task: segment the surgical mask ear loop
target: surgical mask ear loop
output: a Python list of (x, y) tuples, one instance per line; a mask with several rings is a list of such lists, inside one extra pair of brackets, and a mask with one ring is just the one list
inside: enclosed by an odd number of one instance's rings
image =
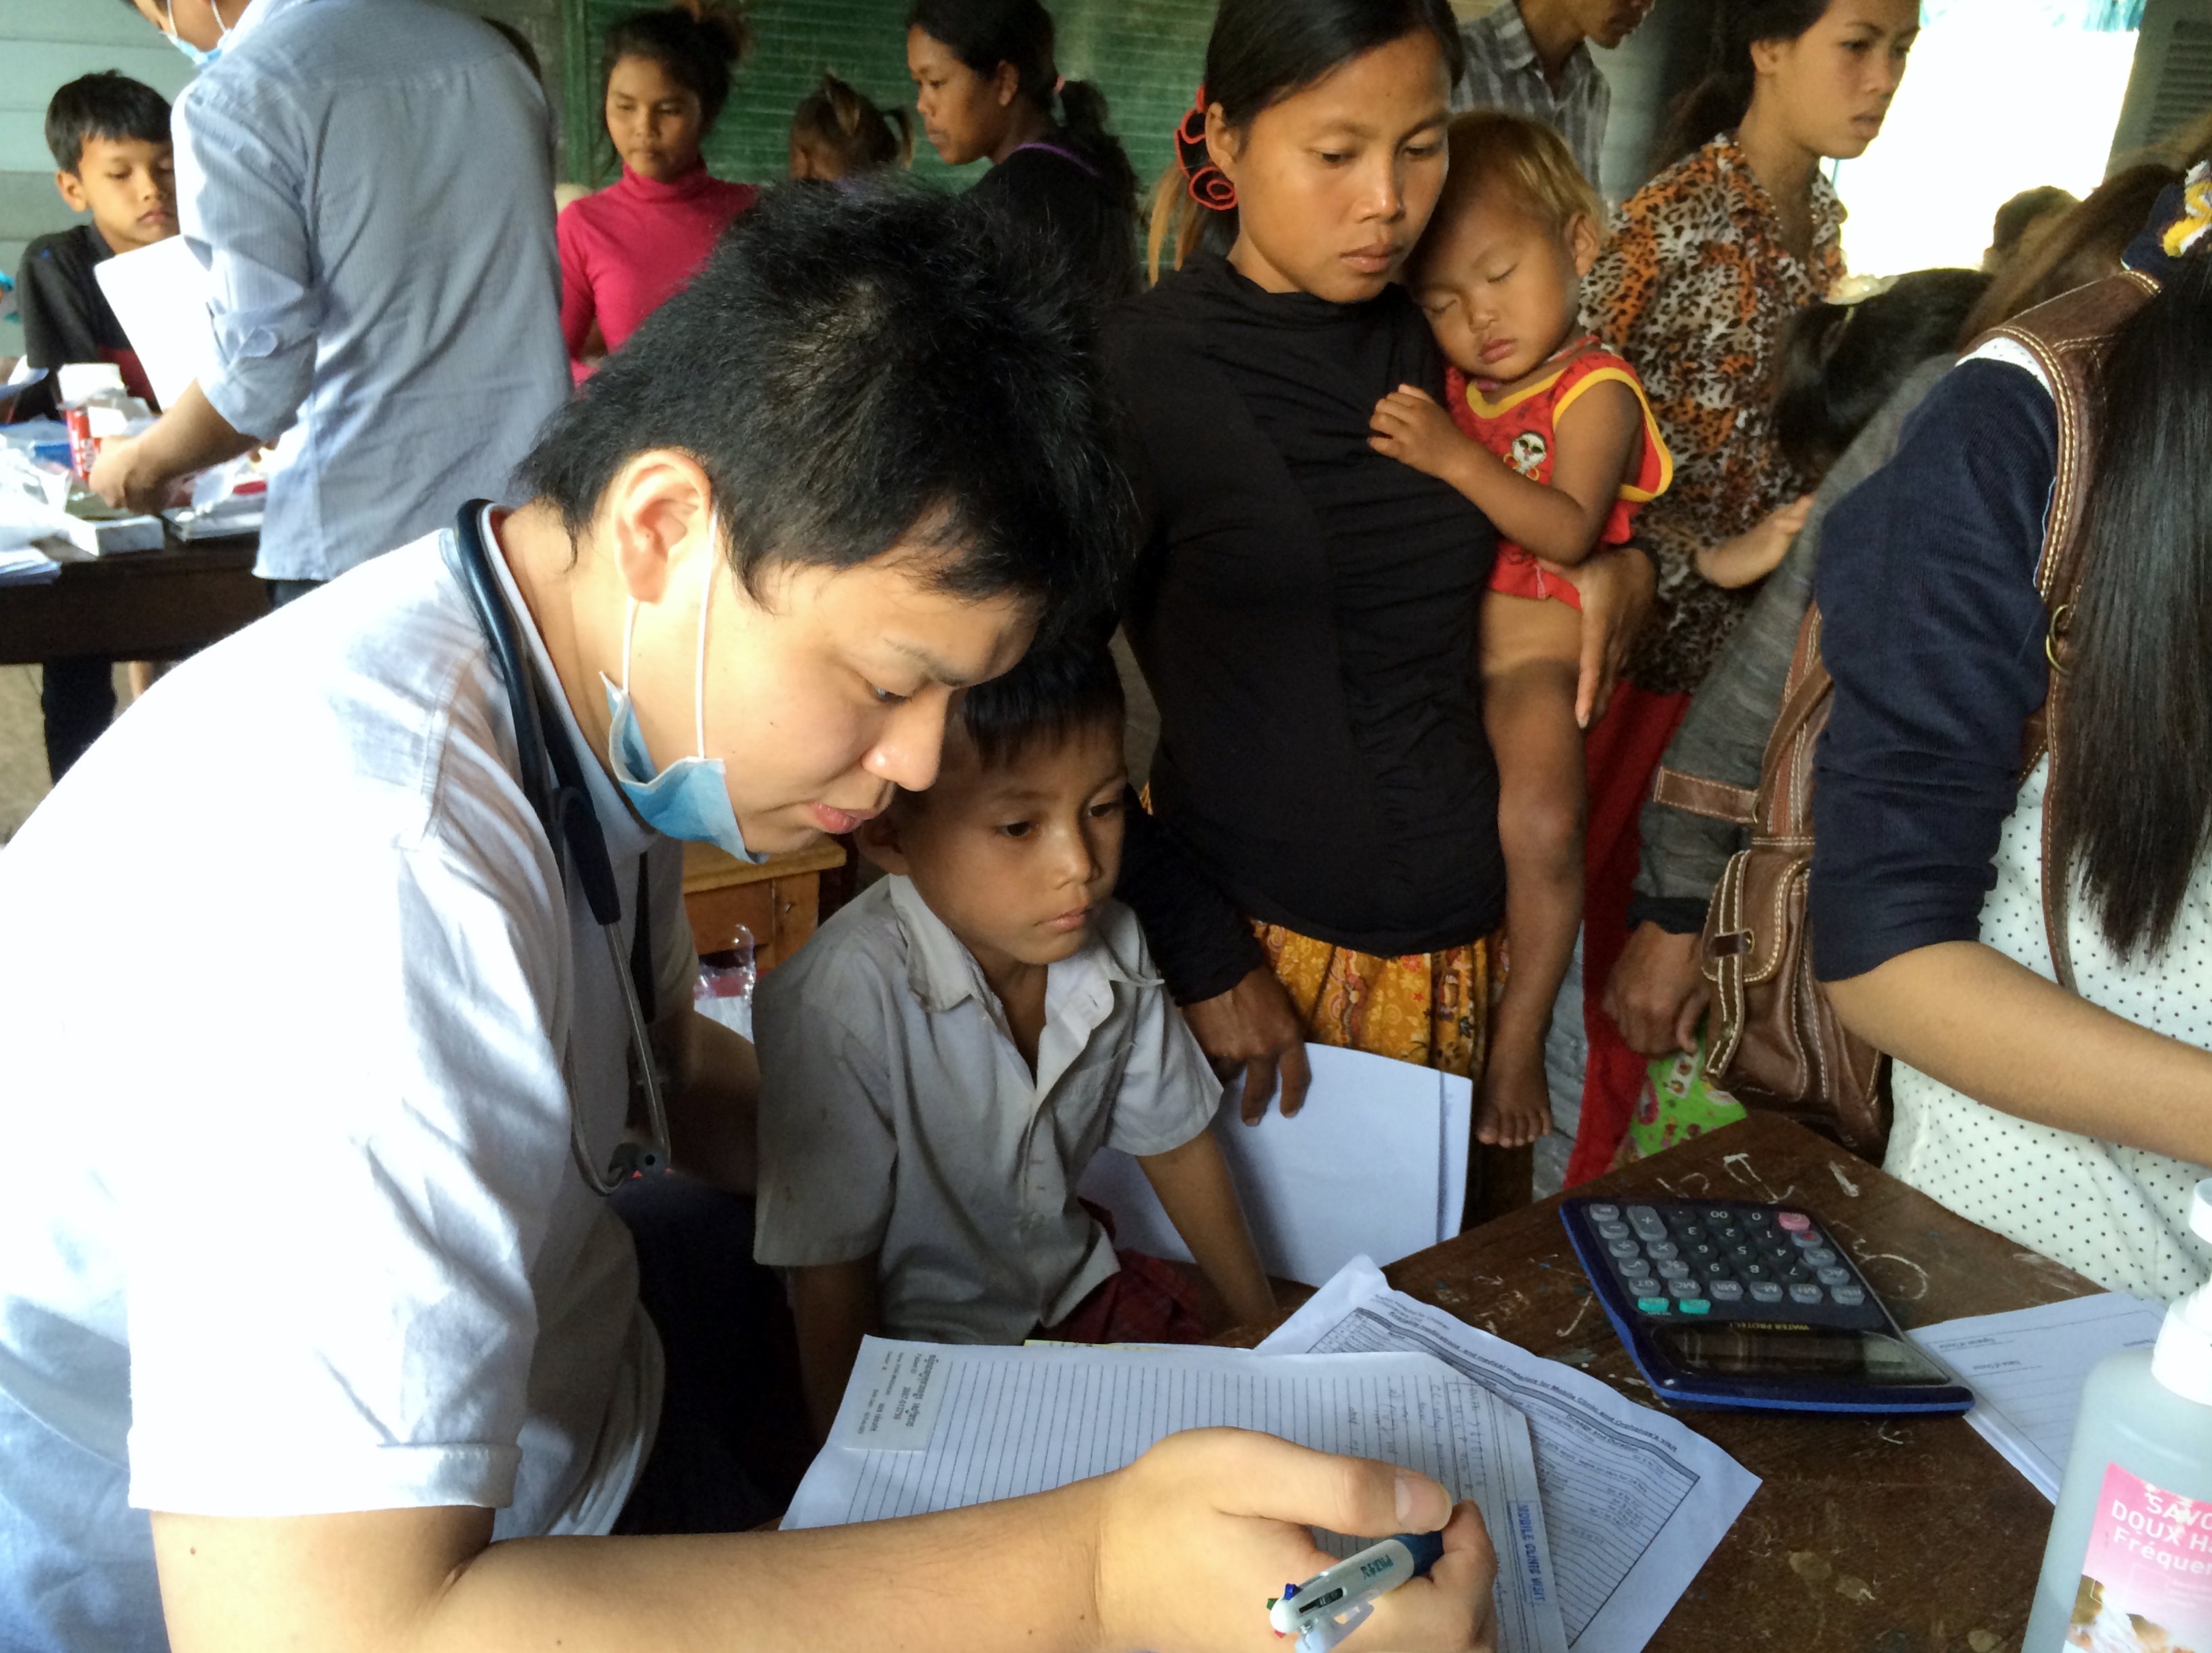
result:
[[(707, 647), (708, 613), (719, 557), (720, 540), (718, 514), (711, 512), (708, 529), (709, 543), (702, 590), (702, 604), (695, 652), (695, 737), (697, 757), (706, 759), (704, 735), (704, 668)], [(627, 698), (637, 603), (634, 596), (628, 600), (623, 644), (621, 688)]]
[[(217, 25), (218, 40), (216, 51), (220, 52), (232, 28), (224, 21), (222, 15), (219, 0), (210, 0), (210, 9)], [(164, 0), (164, 11), (169, 24), (169, 31), (173, 38), (182, 39), (177, 34), (173, 14), (173, 0)]]

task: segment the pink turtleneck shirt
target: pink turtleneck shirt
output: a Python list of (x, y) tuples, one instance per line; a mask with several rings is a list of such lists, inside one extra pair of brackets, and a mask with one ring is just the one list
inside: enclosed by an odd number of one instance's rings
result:
[(573, 370), (579, 381), (590, 371), (580, 355), (595, 320), (610, 351), (618, 349), (648, 314), (683, 287), (731, 222), (758, 198), (754, 186), (714, 179), (702, 163), (676, 180), (662, 183), (641, 178), (625, 165), (619, 181), (563, 209), (556, 223), (562, 277), (562, 325)]

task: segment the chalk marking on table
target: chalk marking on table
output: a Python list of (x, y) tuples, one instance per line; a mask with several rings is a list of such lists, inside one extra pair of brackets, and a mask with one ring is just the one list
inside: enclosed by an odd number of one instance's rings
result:
[(1872, 1601), (1875, 1598), (1875, 1592), (1867, 1582), (1855, 1576), (1845, 1574), (1838, 1578), (1834, 1587), (1836, 1594), (1846, 1599), (1863, 1605)]
[(1827, 1558), (1813, 1551), (1794, 1551), (1788, 1555), (1788, 1563), (1790, 1569), (1809, 1585), (1815, 1587), (1831, 1578), (1833, 1570)]
[(1830, 1161), (1827, 1165), (1837, 1183), (1848, 1196), (1855, 1199), (1860, 1196), (1860, 1189), (1845, 1174), (1843, 1168), (1838, 1162)]
[(1722, 1165), (1739, 1185), (1756, 1184), (1768, 1202), (1779, 1204), (1786, 1200), (1794, 1189), (1794, 1182), (1778, 1194), (1752, 1164), (1748, 1152), (1741, 1151), (1724, 1156)]
[(1595, 1300), (1595, 1296), (1584, 1296), (1577, 1306), (1574, 1317), (1567, 1327), (1558, 1330), (1553, 1335), (1563, 1339), (1572, 1334), (1579, 1326)]
[(1894, 1253), (1855, 1252), (1856, 1258), (1862, 1263), (1881, 1260), (1894, 1260), (1912, 1270), (1918, 1280), (1918, 1290), (1911, 1295), (1911, 1301), (1917, 1301), (1925, 1297), (1929, 1286), (1929, 1278), (1924, 1268), (1909, 1258)]
[(1877, 1428), (1878, 1437), (1892, 1445), (1903, 1446), (1908, 1443), (1902, 1435), (1895, 1435), (1891, 1432), (1893, 1425), (1885, 1423)]

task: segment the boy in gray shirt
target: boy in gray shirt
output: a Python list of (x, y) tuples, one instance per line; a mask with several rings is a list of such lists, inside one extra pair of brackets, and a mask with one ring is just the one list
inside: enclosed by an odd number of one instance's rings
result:
[(1133, 913), (1109, 897), (1118, 872), (1126, 783), (1121, 688), (1106, 650), (1057, 649), (969, 692), (949, 735), (938, 782), (861, 826), (862, 851), (890, 874), (840, 912), (760, 988), (756, 1022), (763, 1075), (756, 1257), (789, 1270), (808, 1404), (817, 1433), (827, 1430), (866, 1333), (953, 1342), (1194, 1340), (1208, 1330), (1192, 1284), (1160, 1260), (1123, 1252), (1073, 1192), (1092, 1154), (1108, 1145), (1135, 1156), (1232, 1323), (1270, 1316), (1274, 1304), (1209, 1126), (1221, 1088), (1157, 974)]

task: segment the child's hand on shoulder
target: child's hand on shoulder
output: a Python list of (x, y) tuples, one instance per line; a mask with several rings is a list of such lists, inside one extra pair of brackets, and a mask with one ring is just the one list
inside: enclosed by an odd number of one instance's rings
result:
[(1473, 443), (1456, 427), (1449, 412), (1431, 397), (1413, 385), (1403, 385), (1378, 402), (1370, 420), (1370, 447), (1431, 476), (1448, 479), (1450, 467)]

